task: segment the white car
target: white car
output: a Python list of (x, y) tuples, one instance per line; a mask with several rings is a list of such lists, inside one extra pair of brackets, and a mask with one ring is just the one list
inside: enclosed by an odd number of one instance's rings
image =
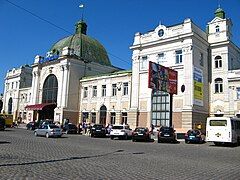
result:
[(43, 124), (43, 125), (39, 127), (40, 128), (34, 130), (35, 137), (36, 136), (44, 136), (48, 138), (51, 137), (60, 137), (62, 136), (62, 132), (61, 128), (53, 124)]
[(129, 125), (113, 125), (110, 133), (110, 138), (113, 139), (116, 137), (123, 139), (129, 139), (127, 138), (132, 137), (132, 129), (130, 129)]

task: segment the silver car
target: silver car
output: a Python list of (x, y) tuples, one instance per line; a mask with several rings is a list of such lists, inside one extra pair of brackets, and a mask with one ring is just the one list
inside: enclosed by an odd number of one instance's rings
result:
[(37, 129), (34, 131), (35, 136), (45, 136), (46, 138), (53, 137), (60, 137), (62, 136), (62, 132), (61, 128), (57, 126), (54, 124), (44, 124), (42, 125)]

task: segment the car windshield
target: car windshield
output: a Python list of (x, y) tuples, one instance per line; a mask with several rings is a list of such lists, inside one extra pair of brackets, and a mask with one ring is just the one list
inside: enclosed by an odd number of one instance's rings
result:
[(197, 135), (201, 134), (200, 133), (200, 131), (196, 130), (190, 130), (189, 129), (188, 134)]
[(123, 129), (123, 126), (113, 126), (112, 129)]
[(136, 128), (135, 131), (138, 132), (147, 132), (147, 129), (145, 128)]
[(77, 126), (73, 124), (68, 124), (69, 128), (75, 128)]
[(53, 124), (51, 124), (49, 125), (50, 129), (56, 128), (60, 128), (59, 127)]
[(92, 127), (97, 128), (103, 128), (105, 126), (101, 125), (95, 125)]
[(169, 127), (162, 127), (160, 130), (161, 132), (166, 133), (173, 132), (174, 131), (173, 128)]

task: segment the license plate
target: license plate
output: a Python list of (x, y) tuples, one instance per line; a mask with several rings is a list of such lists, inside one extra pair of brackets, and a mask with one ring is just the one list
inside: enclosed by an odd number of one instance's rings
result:
[(99, 132), (100, 131), (102, 130), (95, 130)]
[(137, 134), (141, 136), (144, 134)]
[(190, 139), (195, 138), (195, 136), (189, 136)]
[(165, 137), (169, 137), (171, 135), (165, 134), (164, 135)]
[(120, 133), (114, 133), (114, 135), (118, 135)]

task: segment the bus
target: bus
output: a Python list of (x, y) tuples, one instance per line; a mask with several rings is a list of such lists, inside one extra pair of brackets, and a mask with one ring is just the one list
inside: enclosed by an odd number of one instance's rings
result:
[(0, 114), (0, 118), (1, 117), (5, 119), (5, 127), (10, 127), (8, 128), (13, 127), (13, 115), (11, 114)]
[(216, 145), (225, 144), (234, 144), (236, 145), (240, 143), (240, 118), (234, 117), (209, 117), (207, 118), (206, 129), (206, 141), (208, 142), (212, 142)]

